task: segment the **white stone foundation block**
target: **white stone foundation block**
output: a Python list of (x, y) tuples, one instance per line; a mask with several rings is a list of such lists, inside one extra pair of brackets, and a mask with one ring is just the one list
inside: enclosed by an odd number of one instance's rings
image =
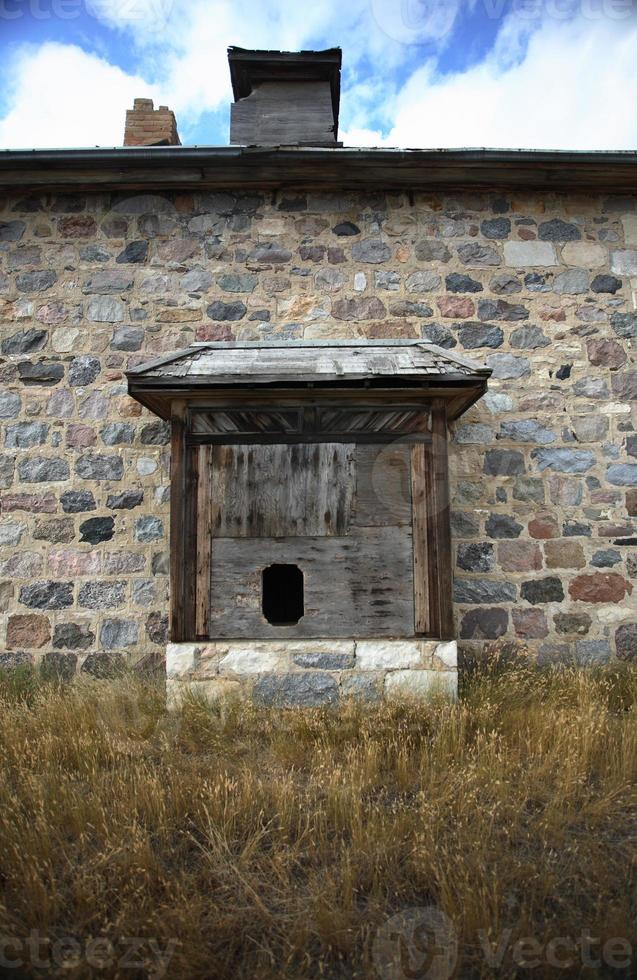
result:
[(455, 698), (457, 697), (457, 671), (416, 670), (402, 669), (388, 672), (385, 678), (385, 693), (387, 697), (398, 697), (423, 698), (439, 693)]
[(167, 646), (166, 655), (166, 673), (168, 678), (173, 678), (177, 679), (186, 676), (193, 670), (195, 662), (195, 656), (197, 649), (197, 644), (172, 643)]
[(435, 644), (428, 641), (389, 640), (378, 639), (374, 640), (361, 640), (356, 642), (356, 668), (362, 670), (390, 669), (429, 666)]

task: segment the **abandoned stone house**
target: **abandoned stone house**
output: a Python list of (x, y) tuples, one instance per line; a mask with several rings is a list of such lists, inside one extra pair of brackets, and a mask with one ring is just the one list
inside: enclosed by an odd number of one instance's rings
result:
[(341, 52), (256, 52), (233, 48), (228, 52), (234, 93), (229, 147), (181, 147), (173, 113), (141, 98), (127, 114), (124, 147), (107, 149), (0, 152), (0, 488), (0, 663), (37, 662), (50, 671), (106, 673), (121, 661), (164, 661), (173, 691), (187, 681), (212, 694), (247, 688), (265, 702), (330, 704), (345, 696), (428, 689), (434, 680), (456, 687), (456, 639), (461, 660), (518, 649), (540, 663), (630, 660), (637, 654), (637, 434), (635, 430), (637, 306), (637, 154), (506, 150), (405, 150), (344, 148), (338, 141)]

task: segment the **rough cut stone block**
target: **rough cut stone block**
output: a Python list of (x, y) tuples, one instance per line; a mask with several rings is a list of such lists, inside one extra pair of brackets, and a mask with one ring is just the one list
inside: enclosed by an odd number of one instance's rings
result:
[(433, 651), (433, 646), (423, 645), (423, 641), (379, 640), (357, 640), (356, 645), (356, 668), (363, 670), (375, 670), (393, 668), (414, 667), (425, 664)]
[(637, 276), (637, 250), (616, 250), (611, 253), (611, 271), (618, 275)]
[(504, 243), (504, 254), (505, 264), (514, 267), (542, 267), (555, 266), (559, 264), (554, 246), (549, 241), (538, 241), (516, 242), (510, 241)]
[(252, 648), (247, 644), (244, 649), (240, 647), (234, 648), (219, 661), (219, 673), (258, 674), (286, 670), (289, 666), (289, 659), (284, 652), (280, 651), (263, 649), (263, 647)]
[(386, 673), (384, 687), (386, 696), (391, 697), (420, 698), (438, 694), (453, 698), (457, 697), (457, 671), (448, 670), (394, 670)]
[(304, 671), (299, 673), (283, 674), (263, 674), (257, 677), (253, 689), (253, 698), (258, 703), (283, 707), (316, 707), (336, 704), (339, 699), (339, 688), (336, 678), (329, 673), (318, 671)]

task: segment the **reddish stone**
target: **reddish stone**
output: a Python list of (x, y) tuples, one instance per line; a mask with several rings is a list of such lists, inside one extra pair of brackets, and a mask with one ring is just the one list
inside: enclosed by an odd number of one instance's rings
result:
[(631, 594), (633, 590), (632, 584), (617, 573), (595, 573), (590, 575), (582, 575), (573, 579), (569, 586), (569, 595), (574, 599), (592, 603), (605, 602), (620, 602), (627, 594)]
[(498, 545), (498, 562), (505, 571), (525, 571), (538, 570), (542, 568), (542, 558), (539, 546), (535, 541), (519, 539), (503, 541)]
[(546, 637), (548, 633), (548, 626), (545, 613), (538, 609), (513, 609), (512, 614), (513, 622), (516, 634), (521, 637), (533, 639), (540, 639)]
[(205, 324), (196, 328), (196, 339), (201, 342), (216, 341), (229, 341), (233, 339), (232, 330), (227, 324)]
[(77, 215), (70, 217), (61, 219), (58, 223), (58, 230), (61, 237), (68, 238), (84, 238), (93, 237), (96, 232), (96, 224), (94, 218), (89, 215)]
[(612, 369), (618, 369), (626, 362), (626, 354), (621, 344), (614, 340), (590, 339), (587, 342), (587, 349), (589, 361), (592, 365), (608, 367)]
[(591, 492), (590, 497), (592, 504), (615, 504), (619, 503), (621, 496), (618, 491), (608, 490), (601, 490), (599, 491)]
[(39, 615), (16, 615), (9, 617), (7, 629), (7, 645), (8, 649), (25, 648), (41, 648), (49, 642), (51, 637), (50, 621), (47, 617)]
[(328, 250), (328, 260), (330, 264), (339, 264), (345, 262), (346, 260), (345, 254), (343, 249), (338, 247), (329, 247)]
[(396, 251), (396, 259), (402, 263), (404, 263), (409, 260), (410, 255), (410, 251), (408, 247), (404, 246), (399, 246)]
[(629, 525), (608, 524), (610, 525), (599, 525), (598, 534), (601, 537), (632, 537), (635, 533), (635, 528)]
[(191, 194), (177, 194), (174, 199), (174, 205), (176, 210), (181, 213), (191, 213), (194, 209), (194, 200)]
[(547, 541), (544, 547), (547, 568), (583, 568), (586, 564), (585, 558), (581, 543), (572, 539), (559, 539), (555, 540)]
[(128, 396), (123, 396), (118, 404), (118, 414), (124, 418), (129, 418), (140, 417), (142, 410), (142, 406), (137, 402)]
[(382, 321), (384, 322), (374, 323), (366, 330), (366, 336), (370, 339), (414, 338), (419, 336), (416, 326), (408, 321)]
[(167, 262), (180, 263), (194, 256), (200, 249), (199, 243), (195, 241), (183, 239), (178, 239), (158, 246), (158, 257), (163, 261)]
[(536, 233), (529, 228), (523, 226), (518, 228), (518, 235), (519, 239), (524, 240), (536, 240)]
[(449, 318), (465, 318), (475, 315), (475, 305), (472, 300), (466, 297), (458, 296), (448, 296), (442, 297), (437, 301), (441, 316)]
[(96, 444), (97, 438), (95, 431), (90, 426), (79, 424), (72, 424), (68, 426), (66, 436), (67, 442), (67, 446), (75, 448), (86, 448)]
[(56, 510), (56, 498), (51, 494), (40, 495), (23, 493), (4, 494), (1, 501), (1, 511), (6, 512), (20, 510), (29, 511), (35, 513), (54, 513)]
[(637, 516), (637, 489), (630, 489), (626, 491), (626, 506), (627, 512), (629, 516)]
[(546, 322), (548, 321), (563, 322), (566, 320), (566, 315), (563, 308), (555, 309), (547, 308), (539, 312), (540, 319)]
[(61, 577), (74, 577), (78, 575), (97, 574), (101, 568), (101, 555), (95, 551), (81, 551), (70, 549), (58, 549), (51, 552), (48, 559), (50, 569), (54, 575)]
[(548, 513), (540, 513), (528, 523), (529, 534), (534, 538), (543, 539), (555, 538), (559, 537), (559, 526), (555, 515)]

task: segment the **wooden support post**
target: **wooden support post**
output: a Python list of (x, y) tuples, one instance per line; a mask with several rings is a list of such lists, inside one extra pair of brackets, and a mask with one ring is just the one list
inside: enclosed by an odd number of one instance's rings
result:
[(197, 638), (207, 638), (209, 634), (209, 620), (211, 581), (212, 520), (211, 473), (212, 448), (209, 444), (192, 448), (198, 455), (197, 505), (195, 542), (196, 546), (196, 609), (195, 614)]
[(435, 635), (446, 640), (454, 638), (452, 594), (453, 582), (450, 521), (447, 414), (445, 401), (439, 398), (432, 400), (432, 442), (429, 454), (429, 464), (427, 476), (429, 507), (430, 579), (430, 593), (436, 590), (435, 613)]
[(413, 443), (410, 450), (411, 466), (412, 530), (413, 548), (414, 608), (414, 629), (417, 634), (431, 635), (431, 626), (429, 586), (430, 573), (428, 555), (429, 550), (428, 541), (427, 485), (426, 472), (427, 467), (426, 446), (422, 443)]
[(187, 638), (185, 588), (186, 574), (186, 541), (187, 465), (186, 442), (186, 402), (181, 400), (173, 400), (171, 408), (171, 490), (170, 515), (170, 642), (184, 642)]

